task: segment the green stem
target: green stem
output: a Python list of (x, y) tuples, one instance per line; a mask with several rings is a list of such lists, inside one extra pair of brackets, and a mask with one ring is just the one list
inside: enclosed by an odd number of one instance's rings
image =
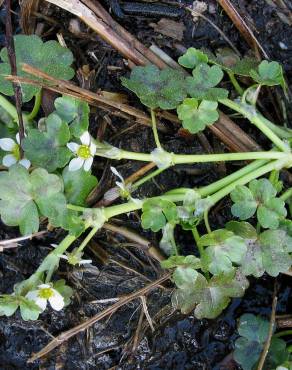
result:
[(259, 129), (282, 151), (287, 152), (288, 150), (286, 145), (267, 125), (267, 119), (260, 114), (253, 106), (245, 104), (241, 104), (236, 102), (229, 99), (222, 99), (218, 101), (224, 105), (240, 113), (245, 117)]
[[(122, 204), (111, 206), (107, 208), (104, 209), (104, 214), (107, 220), (108, 219), (117, 216), (121, 214), (128, 213), (137, 210), (141, 209), (143, 205), (143, 201), (142, 200), (140, 204), (134, 201), (130, 201), (130, 202)], [(149, 198), (147, 199), (159, 199), (168, 200), (174, 202), (179, 202), (184, 200), (184, 194), (175, 195), (169, 194), (171, 195), (162, 195), (157, 197)]]
[(216, 192), (217, 191), (221, 189), (240, 178), (257, 169), (268, 163), (268, 161), (264, 160), (256, 160), (237, 171), (213, 183), (209, 185), (205, 186), (199, 190), (201, 197), (205, 197)]
[[(198, 232), (197, 227), (195, 227), (191, 230), (193, 235), (193, 236), (196, 243), (198, 245), (198, 242), (200, 238), (200, 236)], [(198, 248), (201, 256), (201, 253), (200, 248), (203, 248), (201, 247), (197, 246), (199, 247)]]
[(262, 116), (262, 120), (264, 124), (278, 136), (283, 139), (290, 139), (292, 136), (292, 130), (288, 128), (284, 128), (273, 123)]
[(67, 209), (70, 209), (75, 211), (82, 212), (88, 208), (84, 207), (83, 207), (70, 204), (67, 204)]
[(209, 235), (212, 231), (210, 227), (208, 216), (209, 211), (207, 208), (204, 212), (204, 221), (206, 229)]
[(152, 129), (154, 137), (154, 138), (157, 148), (161, 148), (161, 145), (159, 139), (157, 128), (156, 118), (155, 113), (153, 109), (151, 109), (151, 115), (152, 125)]
[(291, 196), (292, 198), (292, 187), (291, 187), (283, 193), (280, 197), (280, 199), (286, 202)]
[[(7, 99), (2, 95), (0, 93), (0, 105), (3, 109), (7, 110), (6, 111), (18, 125), (18, 116), (17, 111), (14, 105)], [(24, 113), (22, 114), (23, 118), (25, 124), (28, 120), (28, 115)]]
[(282, 331), (277, 333), (272, 336), (277, 337), (279, 337), (277, 338), (285, 336), (292, 335), (292, 330), (290, 329), (288, 330)]
[(233, 85), (238, 94), (241, 96), (243, 95), (244, 91), (243, 89), (238, 82), (233, 72), (227, 71), (229, 72), (227, 72), (231, 82), (232, 82)]
[(40, 90), (41, 91), (37, 92), (34, 98), (34, 106), (32, 111), (27, 115), (28, 120), (33, 120), (36, 116), (37, 115), (40, 108), (42, 97), (42, 91)]
[(244, 185), (252, 180), (272, 171), (272, 170), (281, 168), (283, 167), (283, 163), (281, 159), (279, 160), (273, 161), (244, 176), (233, 182), (224, 188), (220, 190), (211, 196), (213, 204), (217, 203), (220, 200), (230, 193), (236, 186), (240, 185)]
[[(229, 161), (238, 161), (260, 159), (277, 159), (284, 158), (290, 154), (280, 152), (272, 151), (266, 152), (252, 152), (234, 153), (212, 154), (192, 155), (188, 155), (172, 154), (172, 163), (175, 164), (202, 163), (210, 162)], [(136, 160), (140, 161), (149, 162), (153, 161), (151, 154), (143, 153), (138, 153), (122, 150), (121, 149), (120, 155), (120, 159), (125, 159)]]
[(2, 95), (0, 93), (0, 106), (6, 110), (9, 115), (13, 118), (13, 120), (18, 122), (18, 118), (17, 111), (14, 105)]
[[(205, 253), (205, 249), (204, 248), (199, 242), (200, 236), (198, 232), (196, 227), (195, 227), (191, 230), (195, 241), (200, 255), (200, 258), (203, 259)], [(208, 271), (202, 266), (202, 270), (206, 279), (209, 281), (210, 277), (210, 275)]]
[(99, 227), (94, 227), (88, 234), (84, 240), (83, 241), (78, 248), (78, 252), (84, 251), (83, 250), (86, 246), (96, 233), (98, 231)]
[(133, 191), (137, 189), (140, 186), (151, 179), (163, 172), (163, 171), (167, 169), (167, 167), (163, 167), (165, 168), (159, 168), (152, 172), (133, 184), (131, 188), (131, 191)]

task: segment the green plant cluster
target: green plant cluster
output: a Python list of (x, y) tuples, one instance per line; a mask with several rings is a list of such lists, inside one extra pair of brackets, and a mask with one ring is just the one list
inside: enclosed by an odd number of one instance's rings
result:
[[(266, 273), (272, 276), (287, 272), (291, 267), (292, 240), (291, 211), (291, 188), (284, 191), (279, 176), (281, 169), (292, 167), (292, 156), (289, 143), (292, 137), (291, 131), (275, 125), (260, 114), (256, 107), (256, 99), (248, 100), (246, 91), (263, 86), (281, 85), (285, 89), (282, 67), (278, 63), (264, 61), (258, 65), (250, 58), (239, 60), (221, 51), (217, 56), (191, 48), (179, 60), (180, 65), (191, 70), (191, 74), (169, 68), (161, 70), (154, 66), (136, 67), (128, 78), (122, 78), (122, 84), (134, 92), (145, 106), (151, 109), (152, 127), (156, 146), (151, 153), (137, 153), (124, 150), (94, 139), (89, 132), (90, 109), (87, 103), (72, 97), (62, 96), (55, 100), (55, 110), (46, 117), (39, 118), (41, 88), (22, 83), (25, 102), (35, 97), (32, 113), (24, 113), (25, 137), (19, 142), (15, 136), (18, 130), (16, 108), (0, 94), (0, 158), (5, 168), (0, 173), (0, 213), (2, 222), (9, 226), (18, 226), (23, 235), (34, 234), (46, 220), (49, 226), (66, 230), (68, 234), (47, 256), (33, 275), (15, 286), (13, 295), (2, 294), (0, 298), (0, 314), (10, 316), (19, 308), (23, 319), (37, 319), (48, 301), (53, 308), (60, 309), (68, 303), (72, 290), (63, 282), (54, 281), (53, 277), (61, 258), (73, 266), (91, 262), (82, 258), (84, 249), (90, 240), (109, 218), (141, 209), (141, 227), (161, 234), (160, 247), (167, 259), (161, 263), (162, 267), (173, 271), (172, 278), (176, 286), (172, 299), (173, 305), (185, 313), (194, 310), (196, 318), (214, 318), (224, 310), (233, 297), (241, 297), (248, 287), (248, 276), (259, 277)], [(215, 122), (219, 118), (218, 108), (219, 104), (241, 114), (273, 143), (268, 151), (246, 153), (192, 154), (169, 153), (162, 148), (157, 130), (155, 109), (176, 109), (183, 126), (192, 133), (197, 133)], [(232, 160), (253, 160), (249, 164), (213, 183), (198, 189), (175, 189), (156, 197), (145, 199), (134, 198), (131, 193), (144, 183), (171, 166), (181, 163), (219, 162)], [(119, 179), (116, 184), (122, 198), (126, 194), (127, 202), (104, 208), (87, 208), (86, 200), (99, 181), (90, 171), (96, 156), (117, 160), (129, 159), (155, 163), (159, 168), (133, 184), (127, 184), (115, 168), (111, 170)], [(71, 52), (52, 41), (44, 43), (36, 36), (15, 36), (17, 62), (20, 76), (36, 78), (21, 71), (21, 63), (28, 63), (57, 78), (68, 79), (73, 77)], [(221, 229), (211, 231), (208, 220), (208, 211), (220, 200), (230, 195), (232, 201), (231, 212), (234, 217)], [(3, 49), (0, 54), (0, 92), (10, 96), (13, 92), (11, 85), (5, 78), (8, 72), (7, 50)], [(193, 233), (194, 241), (194, 253), (185, 257), (176, 242), (177, 232)], [(240, 98), (235, 100), (228, 99), (228, 91), (219, 86), (226, 72)], [(241, 76), (253, 78), (255, 82), (241, 94), (242, 88), (236, 78)], [(88, 233), (78, 247), (68, 250), (86, 230)], [(197, 227), (204, 223), (207, 232), (200, 236)]]
[[(238, 326), (238, 333), (240, 336), (235, 342), (235, 348), (233, 356), (237, 363), (239, 363), (243, 370), (250, 370), (255, 369), (268, 338), (269, 330), (269, 321), (260, 316), (256, 316), (252, 314), (243, 314), (240, 318)], [(267, 358), (263, 369), (268, 370), (272, 369), (290, 370), (292, 365), (291, 346), (287, 346), (286, 342), (279, 337), (283, 334), (292, 334), (290, 333), (281, 332), (274, 334), (275, 328), (274, 326), (273, 331), (274, 335), (272, 337)]]

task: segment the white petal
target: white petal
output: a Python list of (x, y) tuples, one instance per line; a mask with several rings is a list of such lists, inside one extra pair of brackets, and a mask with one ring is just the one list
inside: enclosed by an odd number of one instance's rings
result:
[(41, 284), (37, 287), (40, 289), (47, 288), (51, 288), (51, 285), (49, 284)]
[(95, 155), (96, 151), (96, 145), (92, 142), (91, 141), (90, 148), (90, 153), (93, 157)]
[(16, 135), (16, 140), (19, 145), (20, 143), (20, 138), (19, 131)]
[(123, 183), (124, 181), (124, 180), (122, 176), (117, 170), (115, 167), (111, 166), (110, 169), (113, 173), (115, 175), (120, 178)]
[(58, 246), (58, 244), (52, 244), (54, 243), (50, 244), (53, 248), (59, 247)]
[(20, 164), (26, 168), (26, 169), (30, 169), (29, 168), (31, 165), (31, 163), (28, 159), (24, 158), (20, 160), (19, 163)]
[(43, 312), (46, 308), (47, 304), (47, 299), (38, 297), (35, 301), (35, 302), (41, 309)]
[(60, 311), (64, 306), (64, 301), (63, 297), (59, 292), (54, 289), (53, 288), (54, 293), (52, 297), (49, 298), (49, 302), (53, 309), (57, 311)]
[(127, 189), (124, 183), (117, 181), (116, 184), (122, 191), (127, 191)]
[(86, 159), (84, 163), (84, 169), (85, 171), (89, 171), (92, 165), (93, 161), (93, 157), (89, 157), (91, 158)]
[(77, 153), (78, 149), (79, 149), (80, 145), (74, 142), (70, 142), (66, 144), (68, 145), (67, 146), (71, 152), (72, 151), (73, 153)]
[(5, 167), (9, 167), (16, 163), (17, 161), (17, 160), (14, 155), (10, 154), (4, 156), (2, 162)]
[(88, 131), (86, 131), (80, 136), (80, 140), (82, 144), (89, 146), (90, 144), (90, 135)]
[(58, 255), (59, 258), (66, 260), (68, 260), (68, 257), (65, 255)]
[(38, 296), (39, 291), (37, 290), (32, 290), (34, 291), (30, 291), (26, 294), (25, 298), (30, 299), (28, 300), (37, 301), (35, 300), (39, 297)]
[(5, 151), (12, 151), (16, 144), (15, 141), (10, 138), (2, 138), (4, 139), (0, 139), (0, 148)]
[(81, 260), (78, 262), (78, 266), (79, 265), (89, 264), (92, 263), (92, 260)]
[(78, 170), (83, 166), (84, 160), (78, 157), (79, 158), (75, 158), (70, 161), (69, 166), (69, 171), (76, 171)]

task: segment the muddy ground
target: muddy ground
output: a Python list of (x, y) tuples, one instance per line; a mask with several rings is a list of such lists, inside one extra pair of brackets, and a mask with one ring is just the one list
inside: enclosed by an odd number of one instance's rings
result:
[[(241, 314), (249, 312), (269, 316), (271, 308), (274, 280), (265, 276), (257, 281), (251, 279), (251, 285), (243, 299), (234, 299), (228, 309), (215, 320), (197, 320), (191, 315), (185, 318), (170, 307), (171, 284), (165, 284), (164, 289), (157, 289), (147, 296), (147, 305), (155, 327), (153, 334), (144, 317), (139, 332), (137, 328), (141, 310), (141, 302), (137, 300), (123, 307), (108, 319), (100, 322), (68, 341), (40, 361), (28, 365), (27, 360), (33, 352), (40, 350), (51, 338), (87, 319), (113, 303), (112, 299), (139, 289), (150, 280), (158, 278), (161, 273), (160, 267), (140, 247), (128, 245), (127, 240), (104, 230), (97, 234), (85, 257), (93, 259), (92, 266), (74, 269), (62, 262), (57, 276), (66, 279), (75, 291), (72, 304), (61, 312), (47, 311), (35, 322), (25, 322), (17, 315), (10, 318), (0, 318), (0, 368), (4, 370), (17, 369), (138, 369), (194, 369), (198, 370), (221, 369), (239, 369), (230, 358), (236, 336), (236, 321)], [(62, 33), (68, 46), (74, 52), (76, 69), (87, 63), (97, 73), (91, 88), (94, 92), (99, 89), (127, 92), (120, 85), (119, 78), (129, 73), (122, 58), (118, 53), (81, 25), (82, 30), (90, 34), (89, 38), (78, 37), (68, 31), (70, 16), (53, 7), (48, 15), (57, 22), (52, 25), (41, 19), (36, 20), (45, 24), (45, 39), (52, 39), (58, 31)], [(150, 25), (162, 17), (154, 18), (142, 15), (117, 19), (121, 24), (147, 45), (154, 42), (176, 59), (180, 54), (182, 47), (204, 47), (214, 51), (220, 47), (225, 47), (226, 43), (209, 23), (199, 20), (195, 25), (188, 13), (178, 19), (185, 27), (183, 39), (179, 41), (156, 33)], [(277, 16), (277, 11), (263, 0), (238, 0), (237, 4), (243, 15), (249, 15), (257, 37), (271, 59), (281, 62), (284, 66), (288, 80), (292, 80), (292, 29)], [(62, 238), (62, 233), (55, 231), (37, 239), (23, 243), (18, 248), (6, 251), (0, 255), (0, 293), (10, 293), (14, 284), (30, 276), (55, 243)], [(155, 195), (177, 186), (202, 186), (237, 168), (233, 165), (223, 166), (200, 165), (177, 167), (166, 171), (151, 182), (140, 188), (136, 195), (140, 197)], [(122, 148), (148, 152), (154, 146), (151, 130), (111, 116), (111, 125), (106, 127), (105, 138)], [(228, 36), (243, 55), (249, 48), (230, 20), (216, 2), (210, 0), (208, 10), (205, 14)], [(174, 131), (160, 137), (164, 146), (174, 152), (189, 153), (199, 153), (204, 150), (195, 137), (188, 140)], [(279, 284), (277, 314), (291, 314), (291, 278), (281, 276), (278, 280)], [(160, 240), (150, 232), (141, 232), (138, 214), (133, 214), (128, 218), (121, 218), (123, 225), (138, 231), (155, 244)], [(230, 215), (226, 201), (211, 214), (211, 226), (219, 228)], [(190, 253), (193, 249), (191, 234), (177, 232), (177, 239), (184, 253)], [(125, 178), (142, 164), (124, 162), (115, 164)], [(97, 109), (92, 115), (91, 126), (93, 131), (103, 125), (105, 112)], [(18, 235), (18, 231), (1, 225), (0, 238), (7, 239)], [(100, 179), (108, 164), (105, 160), (95, 162), (94, 172)], [(4, 31), (5, 12), (3, 7), (0, 12), (0, 44), (4, 46)], [(100, 195), (113, 185), (113, 179), (106, 173)], [(15, 32), (21, 32), (18, 22), (19, 6), (14, 2), (14, 20)], [(220, 143), (208, 132), (207, 137), (214, 148), (220, 148)], [(274, 111), (269, 101), (263, 101), (276, 120)], [(260, 140), (257, 133), (248, 128), (250, 134)], [(106, 257), (100, 258), (100, 248), (107, 253)], [(192, 1), (177, 1), (188, 5)], [(136, 99), (130, 94), (131, 101), (137, 103)], [(242, 120), (238, 123), (247, 130)], [(105, 298), (111, 301), (101, 303)]]

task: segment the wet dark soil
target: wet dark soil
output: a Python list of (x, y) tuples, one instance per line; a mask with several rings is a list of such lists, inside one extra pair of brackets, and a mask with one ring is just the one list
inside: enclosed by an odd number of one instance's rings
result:
[[(129, 246), (126, 239), (101, 230), (95, 237), (95, 242), (87, 251), (86, 257), (93, 259), (93, 266), (73, 269), (62, 263), (58, 273), (58, 278), (65, 278), (75, 291), (71, 305), (61, 312), (46, 311), (37, 322), (25, 322), (17, 315), (10, 318), (0, 317), (0, 369), (87, 369), (147, 369), (151, 370), (170, 369), (180, 370), (185, 369), (207, 370), (212, 369), (239, 369), (230, 356), (236, 337), (236, 321), (242, 313), (255, 313), (270, 317), (274, 280), (265, 276), (257, 281), (253, 281), (244, 298), (234, 300), (221, 316), (214, 320), (197, 320), (192, 315), (185, 317), (172, 310), (169, 299), (172, 289), (172, 284), (165, 284), (164, 289), (157, 289), (147, 295), (147, 306), (156, 330), (152, 333), (144, 317), (138, 331), (138, 323), (141, 312), (141, 301), (137, 300), (123, 307), (108, 319), (97, 323), (85, 332), (79, 334), (39, 361), (28, 365), (27, 360), (33, 352), (40, 350), (51, 338), (87, 319), (114, 303), (114, 298), (133, 292), (146, 284), (148, 279), (158, 278), (162, 271), (159, 266), (147, 253), (136, 246)], [(118, 53), (81, 25), (82, 30), (90, 33), (90, 38), (81, 38), (68, 32), (69, 16), (52, 6), (48, 15), (56, 21), (55, 26), (44, 21), (46, 38), (54, 38), (57, 32), (62, 32), (66, 42), (75, 55), (77, 69), (86, 63), (97, 72), (91, 90), (126, 91), (120, 86), (119, 77), (128, 73), (122, 58)], [(120, 23), (148, 46), (153, 42), (158, 45), (175, 59), (180, 55), (182, 47), (204, 47), (213, 50), (227, 45), (210, 24), (200, 19), (195, 25), (190, 16), (186, 15), (176, 21), (184, 23), (186, 30), (182, 41), (174, 40), (155, 32), (149, 23), (160, 20), (143, 14), (118, 19)], [(284, 66), (288, 80), (292, 80), (292, 30), (277, 16), (277, 11), (264, 1), (238, 0), (237, 5), (243, 14), (248, 14), (253, 23), (256, 35), (270, 58), (281, 62)], [(50, 249), (52, 244), (62, 239), (62, 233), (56, 231), (39, 238), (23, 243), (17, 248), (6, 251), (0, 255), (0, 293), (10, 293), (14, 284), (30, 276)], [(159, 194), (174, 187), (199, 186), (210, 183), (223, 174), (221, 167), (210, 165), (198, 165), (194, 175), (194, 167), (183, 166), (165, 171), (153, 181), (141, 187), (136, 195), (140, 197)], [(127, 121), (111, 117), (111, 125), (106, 128), (105, 139), (123, 148), (148, 152), (154, 145), (151, 132), (147, 127), (138, 127)], [(250, 50), (232, 23), (215, 1), (209, 0), (207, 15), (231, 40), (242, 54)], [(205, 150), (196, 138), (187, 139), (176, 134), (174, 129), (161, 137), (164, 146), (174, 152), (187, 153), (199, 153)], [(279, 277), (279, 283), (277, 314), (291, 314), (291, 278)], [(122, 224), (139, 232), (157, 245), (158, 237), (149, 232), (143, 232), (140, 228), (138, 215), (134, 214), (122, 219)], [(211, 214), (211, 227), (221, 227), (229, 216), (228, 206), (224, 204)], [(185, 232), (176, 235), (184, 254), (193, 251), (192, 236)], [(139, 168), (140, 164), (130, 162), (114, 163), (125, 177)], [(99, 128), (103, 123), (105, 112), (98, 110), (92, 116), (92, 129)], [(0, 235), (3, 240), (18, 235), (17, 230), (0, 225)], [(5, 44), (2, 32), (5, 14), (3, 7), (0, 11), (0, 44)], [(106, 162), (99, 161), (93, 169), (100, 179)], [(15, 4), (15, 31), (21, 32), (17, 22), (19, 9)], [(217, 140), (210, 133), (206, 133), (211, 145), (219, 145)], [(276, 117), (270, 102), (263, 100), (272, 116)], [(241, 125), (253, 136), (259, 139), (253, 130), (245, 127), (242, 120)], [(99, 247), (108, 253), (106, 258), (100, 258)], [(237, 166), (229, 164), (223, 171), (231, 172)], [(102, 194), (111, 186), (110, 178), (106, 183)], [(179, 4), (188, 4), (192, 1), (178, 1)], [(137, 104), (134, 97), (130, 96), (131, 103)]]

